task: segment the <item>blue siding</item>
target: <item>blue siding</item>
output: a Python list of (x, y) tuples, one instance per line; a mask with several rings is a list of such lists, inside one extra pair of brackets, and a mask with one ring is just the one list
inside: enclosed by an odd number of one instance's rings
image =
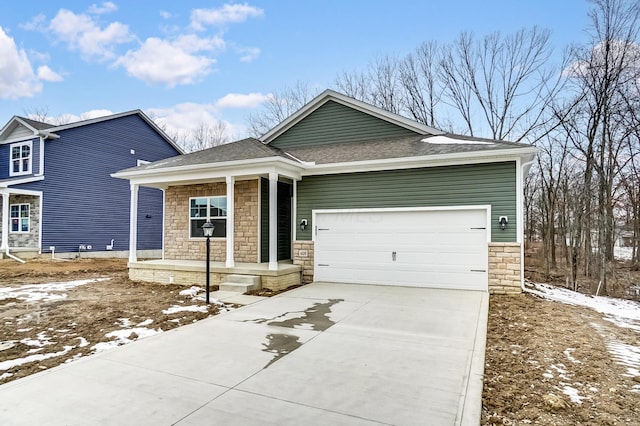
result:
[[(48, 251), (48, 246), (55, 246), (57, 252), (76, 252), (81, 244), (94, 246), (92, 251), (104, 251), (111, 240), (115, 239), (114, 250), (128, 250), (129, 240), (130, 185), (128, 181), (110, 177), (111, 173), (136, 165), (138, 159), (154, 161), (180, 154), (136, 114), (119, 118), (57, 132), (61, 139), (45, 141), (45, 180), (18, 186), (22, 188), (43, 191), (43, 234), (42, 251)], [(140, 250), (161, 248), (162, 218), (162, 191), (142, 187), (139, 193), (138, 246)]]
[[(10, 148), (12, 144), (4, 144), (0, 146), (0, 179), (12, 178), (10, 175)], [(32, 143), (32, 174), (37, 174), (41, 171), (39, 170), (40, 152), (40, 142), (39, 138), (31, 139)], [(28, 138), (27, 140), (19, 142), (20, 143), (29, 141)], [(21, 175), (27, 177), (31, 175)]]

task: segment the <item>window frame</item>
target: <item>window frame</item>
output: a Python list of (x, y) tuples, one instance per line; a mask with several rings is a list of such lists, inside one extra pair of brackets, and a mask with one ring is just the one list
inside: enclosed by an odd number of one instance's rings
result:
[[(199, 235), (192, 235), (192, 221), (200, 221), (204, 220), (217, 221), (224, 221), (225, 226), (222, 231), (225, 235), (212, 236), (213, 239), (226, 239), (226, 231), (227, 215), (221, 216), (215, 216), (211, 214), (211, 199), (224, 199), (225, 213), (227, 210), (227, 195), (209, 195), (207, 196), (198, 196), (189, 198), (188, 213), (188, 227), (189, 239), (196, 240), (203, 240), (207, 238)], [(206, 216), (198, 216), (192, 217), (192, 201), (198, 199), (206, 199), (206, 206), (207, 212)], [(217, 226), (215, 230), (219, 230)], [(196, 228), (200, 230), (200, 227)]]
[[(19, 203), (15, 204), (10, 204), (9, 207), (10, 229), (9, 232), (13, 234), (28, 234), (31, 230), (30, 221), (30, 217), (31, 211), (29, 203)], [(13, 220), (18, 220), (18, 226), (17, 230), (14, 230), (13, 225)], [(22, 230), (23, 228), (22, 224), (26, 219), (27, 230)], [(27, 212), (26, 216), (22, 216), (23, 207), (26, 207)], [(17, 207), (18, 216), (14, 216), (14, 207)]]
[[(10, 144), (9, 149), (9, 176), (19, 176), (24, 175), (31, 174), (33, 169), (33, 141), (25, 141), (21, 142)], [(20, 148), (20, 157), (17, 159), (13, 159), (13, 154), (14, 148)], [(27, 158), (22, 156), (23, 147), (29, 146), (29, 154)], [(14, 160), (19, 160), (19, 171), (14, 171)], [(24, 161), (26, 158), (28, 161), (28, 167), (25, 171), (24, 165)]]

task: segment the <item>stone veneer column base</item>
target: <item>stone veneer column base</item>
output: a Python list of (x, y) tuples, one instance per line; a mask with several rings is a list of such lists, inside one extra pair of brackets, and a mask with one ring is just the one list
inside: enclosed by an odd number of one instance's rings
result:
[(297, 240), (293, 242), (293, 263), (302, 267), (302, 283), (307, 284), (313, 282), (314, 274), (314, 241), (307, 241)]
[(521, 243), (489, 243), (489, 256), (488, 263), (489, 267), (488, 276), (489, 281), (488, 286), (490, 294), (514, 294), (522, 292)]

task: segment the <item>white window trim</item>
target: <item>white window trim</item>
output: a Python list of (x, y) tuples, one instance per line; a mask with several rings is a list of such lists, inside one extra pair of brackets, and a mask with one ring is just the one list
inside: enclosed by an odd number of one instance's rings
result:
[[(227, 194), (223, 195), (212, 195), (191, 197), (189, 198), (188, 213), (188, 230), (189, 240), (206, 240), (206, 237), (199, 237), (195, 236), (195, 237), (191, 235), (191, 221), (195, 219), (191, 217), (191, 201), (195, 199), (204, 198), (208, 199), (216, 197), (222, 197), (227, 198)], [(227, 220), (227, 216), (209, 216), (207, 212), (207, 216), (204, 218), (205, 220), (210, 219), (222, 219)], [(211, 237), (211, 239), (220, 240), (226, 240), (226, 236), (224, 237)], [(198, 220), (202, 220), (202, 218), (197, 218)], [(206, 205), (208, 206), (208, 200)], [(207, 211), (209, 210), (207, 206)]]
[[(9, 231), (11, 234), (26, 234), (30, 233), (31, 229), (30, 218), (31, 212), (31, 208), (29, 203), (21, 203), (17, 204), (9, 204), (9, 219), (10, 220)], [(19, 216), (16, 218), (19, 220), (18, 227), (18, 231), (13, 231), (12, 226), (12, 222), (15, 218), (11, 216), (11, 211), (13, 206), (18, 206), (18, 212)], [(25, 206), (24, 205), (28, 206), (28, 214), (26, 218), (21, 217), (20, 214), (21, 210), (21, 206)], [(27, 231), (22, 231), (21, 223), (23, 219), (27, 219), (28, 229)]]
[[(33, 169), (33, 145), (32, 141), (27, 141), (23, 142), (19, 142), (15, 143), (9, 145), (9, 176), (18, 176), (31, 174)], [(22, 168), (22, 160), (20, 163), (20, 172), (13, 172), (13, 161), (12, 154), (13, 148), (20, 146), (19, 147), (25, 146), (29, 146), (30, 150), (29, 161), (29, 169), (25, 171)]]
[(137, 162), (137, 166), (149, 164), (152, 162), (150, 161), (140, 159), (138, 159)]

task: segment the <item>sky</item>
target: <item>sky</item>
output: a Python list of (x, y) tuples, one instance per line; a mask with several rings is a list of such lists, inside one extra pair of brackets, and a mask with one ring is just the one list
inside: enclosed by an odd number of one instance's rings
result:
[(0, 129), (15, 115), (26, 116), (34, 111), (45, 112), (49, 118), (71, 121), (138, 109), (163, 124), (169, 132), (188, 131), (203, 123), (209, 125), (218, 120), (226, 123), (231, 137), (235, 139), (248, 136), (247, 117), (258, 110), (269, 95), (301, 81), (318, 91), (333, 87), (337, 73), (362, 70), (378, 56), (386, 54), (404, 56), (425, 41), (451, 42), (464, 30), (482, 36), (498, 30), (505, 34), (536, 25), (552, 31), (552, 43), (558, 56), (568, 44), (586, 42), (589, 4), (587, 0), (406, 0), (325, 0), (295, 1), (291, 0), (236, 2), (190, 0), (114, 1), (100, 2), (63, 0), (53, 1), (23, 0), (19, 2), (0, 1)]

